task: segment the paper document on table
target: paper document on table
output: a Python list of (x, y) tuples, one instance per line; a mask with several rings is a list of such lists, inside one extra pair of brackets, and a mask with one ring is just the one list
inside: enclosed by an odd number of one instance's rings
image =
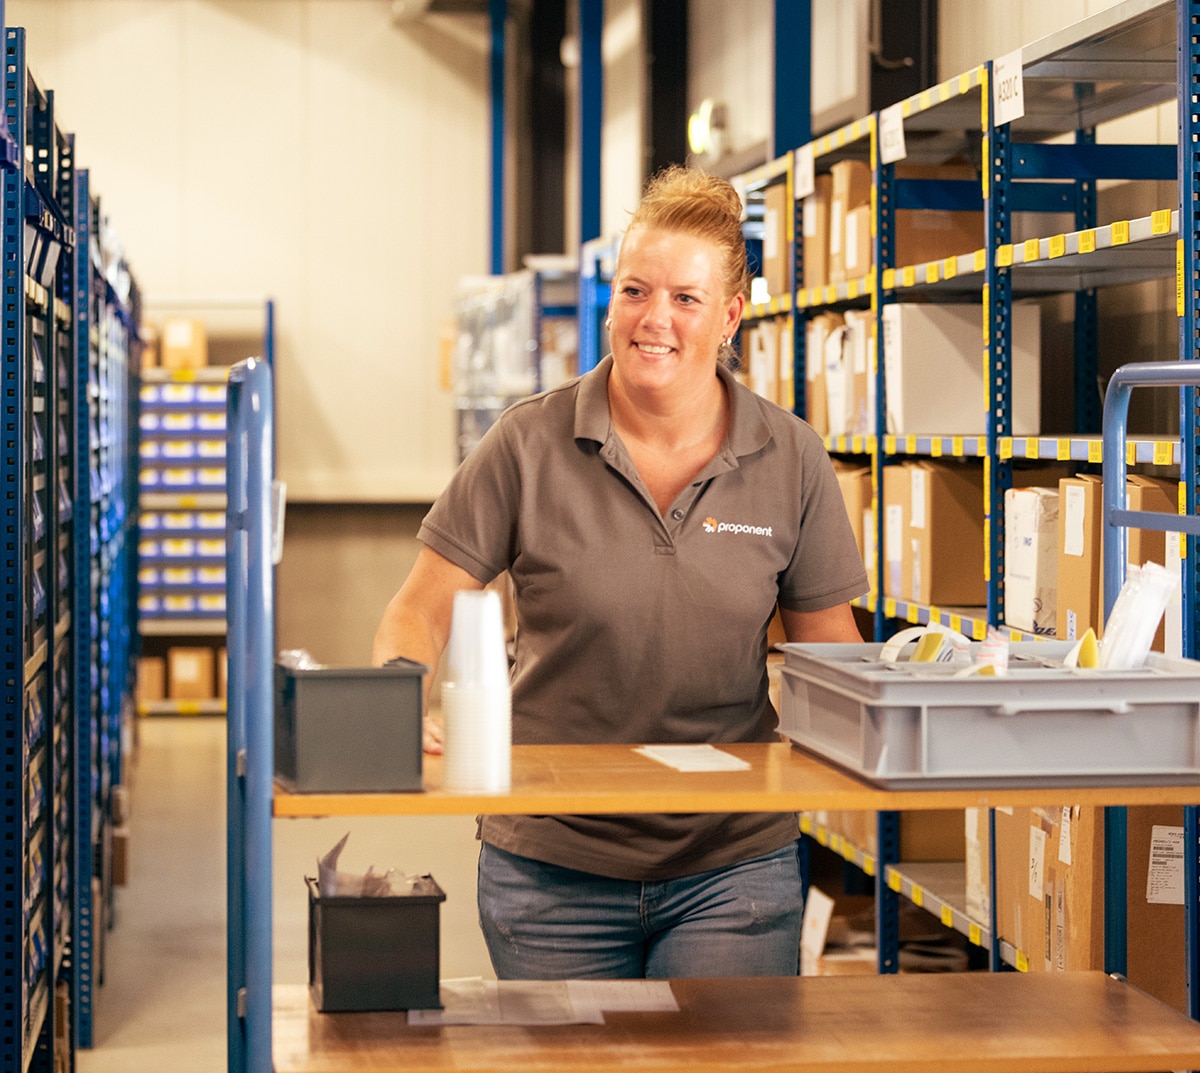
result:
[(702, 772), (748, 770), (751, 766), (748, 762), (707, 744), (688, 744), (684, 745), (667, 745), (645, 746), (637, 748), (634, 751), (665, 765), (684, 772)]
[(591, 1009), (603, 1012), (679, 1012), (679, 1006), (667, 980), (571, 980), (567, 985), (572, 1005), (579, 1014)]
[(479, 977), (457, 980), (442, 980), (440, 986), (441, 1010), (409, 1010), (407, 1023), (416, 1026), (463, 1024), (549, 1025), (579, 1023), (603, 1023), (603, 1014), (594, 1007), (574, 1008), (566, 982), (556, 981), (485, 981)]

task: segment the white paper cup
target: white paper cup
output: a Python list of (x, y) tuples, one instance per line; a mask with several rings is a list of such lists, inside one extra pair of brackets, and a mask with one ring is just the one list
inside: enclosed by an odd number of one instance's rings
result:
[(488, 590), (462, 590), (455, 593), (445, 675), (445, 679), (461, 685), (507, 685), (509, 678), (508, 662), (501, 601), (498, 593)]
[(511, 692), (507, 680), (501, 685), (468, 685), (447, 681), (442, 685), (442, 708), (444, 728), (443, 753), (443, 783), (446, 790), (467, 793), (504, 793), (511, 788)]

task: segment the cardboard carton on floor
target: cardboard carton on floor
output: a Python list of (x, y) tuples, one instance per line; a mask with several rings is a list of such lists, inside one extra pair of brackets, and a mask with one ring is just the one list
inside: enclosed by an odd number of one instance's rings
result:
[(208, 700), (214, 697), (214, 650), (208, 647), (174, 646), (168, 650), (168, 695), (170, 700)]

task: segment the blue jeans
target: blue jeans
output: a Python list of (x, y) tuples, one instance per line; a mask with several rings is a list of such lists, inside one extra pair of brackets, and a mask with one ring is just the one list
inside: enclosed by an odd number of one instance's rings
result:
[(793, 843), (776, 852), (735, 865), (678, 879), (656, 882), (611, 879), (522, 857), (484, 843), (480, 852), (478, 898), (481, 924), (496, 975), (502, 979), (662, 978), (761, 976), (793, 976), (797, 974), (803, 900), (797, 844)]

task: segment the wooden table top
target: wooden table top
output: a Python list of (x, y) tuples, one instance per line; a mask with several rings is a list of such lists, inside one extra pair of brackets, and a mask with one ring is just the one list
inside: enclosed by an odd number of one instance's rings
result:
[(989, 973), (671, 981), (679, 1012), (608, 1013), (604, 1025), (408, 1027), (405, 1013), (317, 1014), (303, 985), (275, 988), (273, 1053), (275, 1073), (342, 1073), (349, 1070), (377, 1073), (540, 1073), (613, 1073), (726, 1073), (730, 1070), (817, 1073), (869, 1070), (881, 1073), (1129, 1073), (1200, 1067), (1200, 1024), (1123, 983), (1096, 971), (1049, 974)]
[(878, 788), (786, 743), (729, 744), (718, 747), (751, 763), (748, 771), (683, 773), (635, 752), (631, 745), (554, 745), (514, 746), (512, 757), (512, 790), (503, 794), (463, 794), (442, 790), (441, 758), (425, 756), (424, 792), (384, 794), (290, 794), (278, 789), (273, 802), (275, 816), (302, 817), (341, 815), (563, 814), (627, 813), (925, 809), (1067, 804), (1089, 805), (1200, 804), (1200, 785), (1153, 786), (1068, 784), (1062, 787), (1013, 789), (980, 788), (891, 791)]

